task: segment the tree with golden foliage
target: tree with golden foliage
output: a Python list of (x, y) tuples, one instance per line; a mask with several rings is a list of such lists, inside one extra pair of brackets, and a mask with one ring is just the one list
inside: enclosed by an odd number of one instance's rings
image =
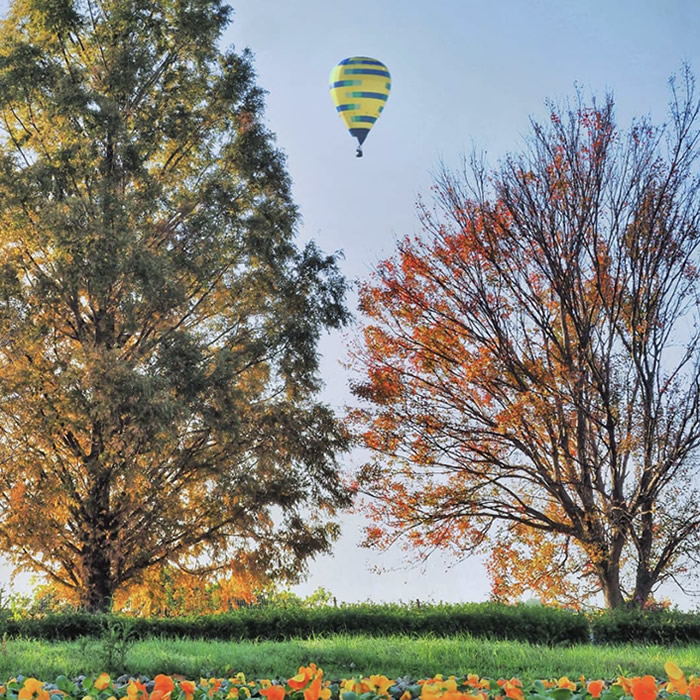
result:
[(579, 605), (601, 591), (607, 606), (644, 605), (663, 581), (682, 579), (697, 564), (700, 541), (700, 495), (698, 491), (698, 447), (700, 443), (700, 203), (698, 102), (689, 70), (680, 81), (671, 80), (670, 121), (659, 127), (642, 118), (625, 133), (616, 126), (612, 98), (586, 105), (582, 97), (566, 108), (552, 108), (549, 124), (533, 123), (527, 148), (490, 171), (477, 156), (457, 174), (444, 169), (435, 182), (436, 208), (421, 207), (425, 235), (401, 241), (396, 257), (383, 262), (361, 291), (361, 308), (367, 320), (352, 363), (361, 376), (353, 386), (360, 403), (353, 416), (362, 440), (375, 456), (359, 473), (357, 486), (374, 521), (367, 531), (367, 543), (384, 547), (401, 538), (424, 557), (436, 548), (449, 548), (458, 556), (485, 551), (495, 597), (510, 601), (531, 590), (545, 601)]
[(333, 256), (324, 256), (312, 243), (299, 250), (293, 240), (299, 222), (282, 156), (262, 122), (263, 93), (255, 84), (250, 54), (217, 48), (231, 10), (217, 0), (14, 0), (0, 30), (0, 545), (19, 569), (32, 569), (87, 608), (101, 611), (139, 585), (156, 585), (163, 567), (191, 577), (215, 576), (237, 591), (250, 581), (298, 580), (311, 556), (328, 549), (339, 531), (332, 516), (349, 502), (335, 461), (348, 439), (329, 408), (316, 400), (319, 388), (317, 342), (322, 331), (345, 324), (344, 283)]

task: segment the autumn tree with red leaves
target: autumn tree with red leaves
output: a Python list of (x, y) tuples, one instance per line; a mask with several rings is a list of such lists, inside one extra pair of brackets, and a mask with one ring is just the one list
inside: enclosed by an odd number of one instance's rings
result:
[(700, 441), (700, 275), (697, 268), (700, 218), (698, 103), (692, 75), (686, 70), (681, 81), (671, 80), (670, 120), (660, 127), (642, 118), (625, 133), (616, 126), (612, 98), (586, 106), (582, 97), (565, 108), (552, 108), (549, 124), (533, 123), (526, 149), (490, 171), (475, 157), (458, 174), (443, 168), (435, 183), (435, 208), (420, 207), (425, 236), (403, 239), (394, 258), (382, 262), (361, 291), (361, 309), (367, 320), (352, 362), (362, 377), (352, 387), (360, 402), (352, 417), (373, 457), (358, 474), (358, 488), (374, 523), (367, 530), (367, 544), (385, 547), (400, 538), (422, 556), (443, 547), (460, 556), (486, 551), (495, 598), (512, 601), (528, 590), (544, 601), (579, 605), (601, 591), (608, 608), (646, 604), (663, 581), (681, 583), (697, 560), (700, 526), (697, 449)]

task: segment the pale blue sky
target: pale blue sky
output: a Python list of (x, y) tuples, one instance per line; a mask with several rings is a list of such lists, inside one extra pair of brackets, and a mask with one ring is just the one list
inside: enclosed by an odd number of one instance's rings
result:
[[(237, 0), (233, 22), (223, 42), (254, 51), (259, 84), (267, 90), (267, 123), (286, 153), (296, 199), (303, 216), (300, 240), (315, 239), (324, 251), (344, 250), (343, 270), (350, 279), (366, 277), (378, 260), (391, 254), (396, 239), (419, 229), (414, 207), (417, 195), (429, 196), (430, 176), (441, 159), (453, 166), (474, 145), (494, 160), (521, 147), (530, 116), (544, 117), (546, 99), (560, 100), (573, 94), (575, 85), (602, 96), (606, 90), (614, 91), (620, 124), (627, 125), (633, 115), (651, 114), (656, 121), (664, 120), (669, 94), (666, 80), (686, 61), (700, 74), (700, 2), (693, 0), (449, 0)], [(471, 559), (448, 569), (444, 558), (430, 562), (428, 570), (400, 570), (377, 576), (368, 570), (373, 563), (399, 567), (403, 559), (400, 550), (381, 556), (358, 549), (362, 517), (344, 518), (344, 533), (333, 555), (316, 560), (309, 581), (296, 589), (305, 594), (322, 585), (342, 600), (430, 599), (452, 601), (482, 600), (488, 597), (488, 585), (480, 562)], [(368, 55), (383, 61), (392, 73), (392, 91), (383, 114), (366, 140), (363, 159), (354, 158), (355, 144), (335, 112), (328, 90), (328, 73), (339, 60), (353, 55)], [(338, 363), (344, 358), (346, 340), (340, 332), (322, 340), (323, 372), (327, 386), (323, 397), (339, 409), (350, 400), (346, 373)], [(6, 9), (8, 0), (0, 0), (0, 13)]]

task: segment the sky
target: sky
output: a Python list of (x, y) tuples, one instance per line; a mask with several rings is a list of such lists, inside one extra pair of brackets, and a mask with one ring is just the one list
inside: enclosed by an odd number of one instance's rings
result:
[[(352, 283), (366, 278), (379, 261), (391, 255), (399, 238), (420, 231), (415, 205), (419, 196), (429, 201), (431, 180), (441, 163), (458, 168), (462, 156), (474, 148), (485, 152), (491, 164), (522, 147), (531, 118), (547, 118), (546, 100), (563, 101), (579, 88), (587, 95), (614, 93), (619, 124), (624, 127), (636, 116), (650, 115), (658, 123), (665, 119), (669, 97), (668, 78), (687, 61), (700, 79), (700, 4), (695, 0), (437, 0), (232, 0), (235, 15), (221, 43), (254, 52), (259, 85), (268, 91), (266, 121), (286, 155), (295, 198), (302, 216), (298, 243), (313, 239), (326, 252), (343, 251), (341, 270)], [(322, 586), (342, 601), (404, 600), (463, 602), (486, 600), (490, 592), (482, 561), (471, 558), (458, 563), (438, 556), (421, 568), (406, 568), (406, 554), (399, 549), (382, 554), (359, 548), (364, 517), (355, 515), (342, 517), (343, 533), (332, 554), (312, 562), (308, 581), (292, 589), (303, 596)], [(363, 159), (355, 158), (355, 143), (336, 114), (328, 90), (329, 72), (341, 59), (361, 55), (377, 58), (390, 69), (393, 84), (386, 108), (365, 142)], [(353, 327), (324, 337), (320, 346), (325, 387), (322, 398), (340, 411), (352, 401), (343, 364), (349, 339), (359, 330)], [(669, 590), (664, 592), (683, 608), (698, 605)], [(344, 459), (344, 466), (350, 470), (362, 464), (361, 452)], [(379, 576), (371, 570), (378, 565), (387, 570)], [(7, 9), (7, 0), (0, 0), (0, 14)], [(347, 301), (355, 312), (354, 291)], [(15, 588), (26, 586), (27, 579), (19, 579)]]

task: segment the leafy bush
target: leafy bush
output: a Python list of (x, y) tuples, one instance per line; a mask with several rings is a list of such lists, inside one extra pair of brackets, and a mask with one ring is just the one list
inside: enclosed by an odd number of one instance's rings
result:
[(700, 615), (693, 613), (686, 613), (676, 610), (643, 611), (639, 610), (614, 610), (591, 615), (590, 622), (592, 639), (597, 643), (611, 643), (634, 642), (654, 643), (667, 645), (679, 643), (700, 642)]
[(332, 606), (266, 605), (243, 608), (224, 614), (206, 616), (161, 618), (128, 618), (118, 615), (92, 614), (78, 611), (53, 614), (42, 617), (9, 618), (2, 621), (2, 631), (9, 635), (48, 640), (73, 640), (82, 637), (100, 638), (116, 622), (128, 620), (131, 639), (158, 637), (221, 640), (282, 640), (334, 634), (392, 635), (397, 634), (444, 637), (467, 634), (477, 638), (506, 639), (547, 645), (585, 642), (590, 639), (596, 643), (639, 642), (665, 644), (700, 642), (700, 615), (670, 610), (652, 611), (624, 610), (585, 614), (551, 607), (489, 603), (447, 604), (363, 604)]
[[(131, 634), (137, 638), (156, 636), (229, 640), (246, 639), (280, 640), (338, 633), (383, 635), (402, 634), (448, 636), (467, 633), (477, 637), (518, 640), (549, 644), (587, 641), (589, 634), (588, 623), (584, 615), (553, 608), (486, 603), (482, 604), (440, 605), (356, 604), (307, 608), (292, 606), (270, 606), (243, 608), (226, 614), (208, 616), (169, 618), (129, 618)], [(54, 614), (43, 618), (7, 620), (7, 634), (51, 640), (69, 640), (84, 636), (100, 637), (111, 619), (123, 619), (118, 616), (96, 615), (80, 612)]]

